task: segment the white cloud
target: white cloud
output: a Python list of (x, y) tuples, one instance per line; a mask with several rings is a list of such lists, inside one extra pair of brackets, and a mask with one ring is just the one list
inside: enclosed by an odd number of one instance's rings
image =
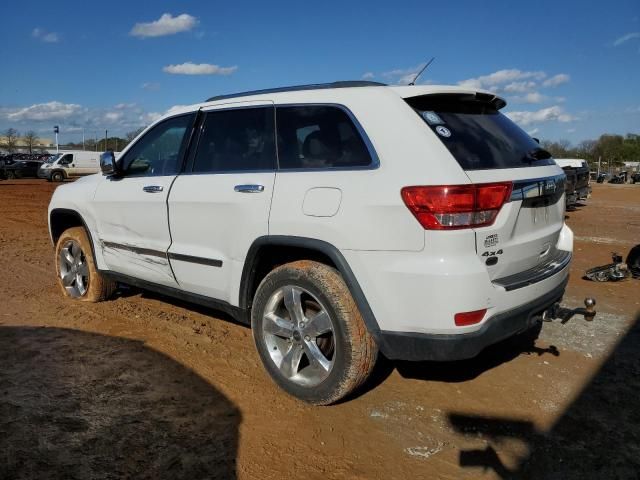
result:
[(514, 103), (527, 103), (531, 104), (542, 103), (549, 98), (543, 95), (538, 92), (530, 92), (522, 96), (516, 96), (511, 99)]
[(107, 112), (104, 116), (104, 118), (105, 122), (109, 123), (113, 123), (117, 122), (122, 119), (124, 113), (120, 112)]
[(375, 76), (373, 72), (367, 72), (363, 74), (361, 78), (364, 80), (369, 80), (374, 78)]
[(474, 89), (494, 89), (507, 83), (530, 79), (539, 81), (545, 78), (546, 74), (540, 71), (522, 71), (518, 69), (503, 69), (490, 74), (474, 78), (467, 79), (457, 83), (461, 86)]
[(539, 132), (539, 128), (535, 128), (529, 131), (526, 132), (531, 136), (533, 136)]
[(55, 43), (59, 42), (59, 35), (55, 32), (48, 32), (44, 30), (39, 28), (35, 28), (32, 32), (32, 36), (43, 41), (47, 43)]
[(618, 46), (623, 44), (630, 40), (638, 38), (640, 38), (640, 32), (633, 32), (622, 36), (618, 38), (613, 42), (613, 46)]
[(136, 105), (136, 103), (119, 103), (114, 106), (114, 109), (119, 110), (134, 108)]
[(537, 83), (532, 81), (523, 81), (519, 82), (513, 82), (508, 84), (503, 88), (505, 92), (512, 93), (522, 93), (531, 91), (533, 89), (537, 87)]
[(545, 80), (542, 85), (545, 87), (555, 87), (561, 84), (566, 83), (570, 81), (570, 76), (567, 74), (561, 73), (563, 74), (558, 74), (551, 77)]
[(146, 82), (141, 85), (142, 90), (143, 89), (149, 91), (156, 91), (160, 89), (160, 84), (155, 82)]
[(132, 29), (130, 35), (143, 38), (152, 37), (157, 37), (171, 35), (190, 30), (196, 26), (198, 22), (197, 18), (187, 14), (182, 14), (175, 17), (168, 13), (164, 13), (158, 20), (146, 23), (136, 23)]
[(577, 119), (564, 111), (562, 107), (555, 105), (550, 107), (545, 108), (535, 111), (520, 111), (506, 112), (506, 115), (519, 125), (524, 127), (533, 124), (545, 123), (552, 121), (558, 121), (564, 123), (570, 122)]
[(163, 71), (167, 73), (173, 74), (196, 75), (229, 75), (235, 72), (238, 68), (237, 66), (225, 67), (221, 67), (217, 65), (204, 63), (202, 64), (195, 64), (191, 62), (187, 62), (180, 64), (170, 65), (163, 67)]
[(66, 104), (56, 101), (51, 102), (36, 104), (13, 111), (6, 114), (6, 119), (14, 121), (34, 121), (57, 120), (66, 119), (82, 112), (82, 107), (77, 104)]

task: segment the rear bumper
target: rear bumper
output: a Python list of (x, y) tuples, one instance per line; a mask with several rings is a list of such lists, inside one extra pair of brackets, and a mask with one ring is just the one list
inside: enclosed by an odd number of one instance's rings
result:
[(477, 331), (459, 334), (434, 334), (381, 331), (379, 341), (379, 349), (387, 358), (397, 360), (420, 361), (428, 360), (437, 361), (447, 361), (468, 359), (476, 356), (484, 349), (489, 346), (514, 335), (521, 333), (535, 326), (537, 321), (536, 317), (555, 303), (562, 299), (568, 279), (568, 277), (552, 291), (535, 300), (508, 311), (503, 312), (493, 316)]

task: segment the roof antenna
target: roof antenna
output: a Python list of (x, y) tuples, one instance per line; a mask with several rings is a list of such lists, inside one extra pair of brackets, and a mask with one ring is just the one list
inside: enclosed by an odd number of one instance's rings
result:
[(408, 84), (410, 86), (414, 86), (417, 80), (421, 75), (429, 66), (435, 59), (435, 57), (432, 57), (429, 61), (416, 75), (413, 80), (413, 81)]

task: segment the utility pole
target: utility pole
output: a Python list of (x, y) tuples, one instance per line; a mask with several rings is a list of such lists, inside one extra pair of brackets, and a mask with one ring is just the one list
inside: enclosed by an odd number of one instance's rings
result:
[(56, 144), (56, 153), (59, 153), (59, 144), (58, 142), (59, 126), (55, 124), (54, 129)]
[(601, 166), (601, 156), (599, 156), (598, 161), (598, 167), (597, 174), (598, 178), (600, 176)]
[(82, 130), (82, 134), (83, 152), (85, 149), (85, 130), (83, 126)]
[(105, 130), (105, 145), (104, 150), (106, 151), (108, 150), (107, 146), (108, 130)]

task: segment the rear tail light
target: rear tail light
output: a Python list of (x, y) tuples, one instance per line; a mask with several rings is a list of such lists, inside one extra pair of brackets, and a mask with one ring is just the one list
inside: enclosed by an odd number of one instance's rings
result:
[(488, 226), (493, 224), (501, 208), (511, 195), (512, 187), (512, 182), (443, 186), (415, 186), (405, 187), (400, 191), (403, 201), (419, 222), (425, 229), (446, 230)]
[(466, 326), (476, 324), (480, 322), (484, 317), (487, 309), (482, 309), (482, 310), (467, 312), (458, 313), (454, 315), (454, 321), (456, 326)]

